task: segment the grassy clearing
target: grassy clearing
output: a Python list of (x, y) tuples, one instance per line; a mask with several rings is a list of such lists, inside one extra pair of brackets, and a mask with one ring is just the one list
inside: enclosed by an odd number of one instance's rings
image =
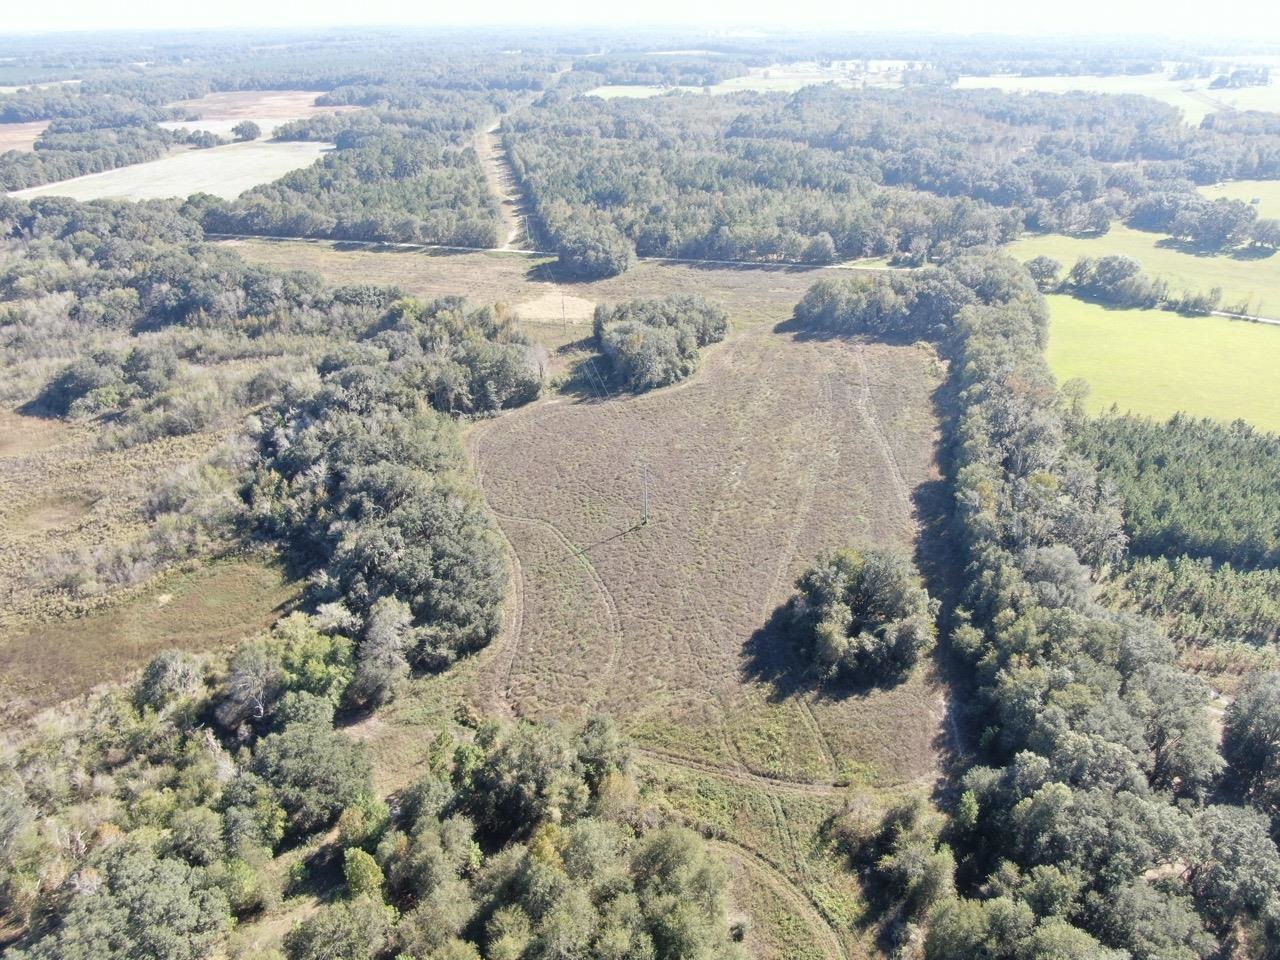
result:
[(1146, 273), (1165, 279), (1174, 293), (1186, 290), (1205, 291), (1217, 286), (1223, 290), (1223, 306), (1227, 308), (1246, 302), (1251, 312), (1270, 317), (1280, 317), (1280, 253), (1260, 258), (1223, 255), (1198, 255), (1176, 248), (1163, 235), (1135, 230), (1116, 223), (1105, 236), (1084, 238), (1055, 235), (1027, 235), (1006, 247), (1009, 253), (1023, 262), (1041, 254), (1061, 261), (1065, 272), (1081, 256), (1127, 255), (1141, 262)]
[(1165, 419), (1179, 410), (1226, 421), (1242, 418), (1262, 429), (1280, 431), (1280, 381), (1275, 374), (1280, 365), (1280, 328), (1221, 318), (1191, 318), (1157, 310), (1112, 310), (1064, 296), (1051, 296), (1051, 336), (1047, 356), (1059, 381), (1078, 376), (1088, 380), (1093, 388), (1088, 403), (1092, 412), (1108, 408), (1114, 403), (1122, 410)]
[(314, 103), (320, 92), (312, 91), (287, 90), (283, 91), (239, 91), (212, 93), (197, 99), (179, 101), (168, 105), (184, 110), (192, 119), (159, 124), (166, 129), (204, 130), (226, 137), (232, 136), (232, 127), (244, 120), (250, 120), (258, 124), (264, 135), (269, 136), (275, 128), (291, 120), (308, 118), (318, 114), (343, 112), (358, 109), (354, 106), (322, 107)]
[(1256, 198), (1259, 202), (1255, 205), (1260, 218), (1280, 218), (1280, 181), (1240, 180), (1200, 188), (1200, 192), (1211, 199), (1226, 198), (1252, 203)]
[(197, 652), (222, 649), (268, 625), (298, 592), (297, 584), (289, 582), (278, 564), (248, 559), (211, 564), (158, 578), (148, 589), (113, 607), (72, 620), (36, 624), (11, 632), (0, 646), (0, 686), (7, 716), (23, 715), (82, 694), (102, 682), (121, 679), (142, 666), (161, 649), (177, 647)]
[(0, 418), (0, 583), (4, 583), (0, 628), (11, 631), (24, 624), (63, 617), (111, 602), (105, 594), (71, 602), (64, 593), (47, 591), (38, 572), (55, 557), (70, 551), (103, 547), (132, 540), (144, 534), (147, 525), (140, 508), (155, 482), (183, 464), (198, 459), (219, 441), (217, 435), (207, 433), (158, 440), (123, 450), (101, 450), (94, 424), (73, 424), (4, 412)]
[(328, 242), (225, 240), (247, 259), (287, 269), (314, 270), (333, 284), (380, 283), (397, 285), (417, 296), (429, 298), (460, 294), (477, 303), (503, 303), (527, 319), (545, 323), (559, 319), (560, 297), (565, 297), (569, 323), (589, 321), (588, 304), (678, 293), (697, 293), (721, 303), (739, 324), (785, 320), (809, 286), (834, 272), (820, 268), (783, 266), (734, 268), (648, 261), (638, 264), (621, 276), (593, 282), (553, 282), (548, 271), (553, 258), (501, 252), (472, 253), (361, 247)]
[(708, 87), (688, 86), (671, 87), (621, 84), (601, 86), (588, 91), (587, 95), (610, 99), (622, 97), (652, 97), (676, 90), (693, 93), (727, 94), (744, 91), (792, 93), (808, 86), (828, 83), (847, 88), (876, 87), (895, 87), (901, 85), (901, 74), (906, 65), (906, 61), (870, 61), (865, 72), (862, 68), (863, 61), (838, 61), (827, 65), (811, 62), (776, 64), (762, 68), (752, 68), (747, 75), (730, 78)]
[(1064, 93), (1074, 91), (1110, 94), (1134, 94), (1150, 97), (1172, 105), (1182, 111), (1186, 123), (1197, 126), (1207, 114), (1224, 110), (1280, 110), (1280, 83), (1272, 82), (1269, 86), (1226, 90), (1209, 89), (1210, 79), (1174, 80), (1168, 72), (1134, 76), (1060, 76), (1026, 77), (1005, 75), (960, 77), (955, 86), (962, 89), (994, 88), (1012, 92), (1033, 92)]
[[(936, 781), (942, 704), (941, 689), (926, 668), (891, 690), (822, 697), (770, 620), (798, 573), (820, 549), (854, 540), (914, 543), (913, 495), (936, 476), (933, 454), (937, 431), (929, 398), (942, 373), (928, 348), (799, 339), (774, 330), (820, 273), (811, 269), (732, 269), (645, 262), (620, 277), (589, 283), (552, 283), (544, 259), (511, 255), (343, 250), (330, 244), (235, 242), (242, 255), (280, 266), (315, 270), (332, 282), (391, 282), (421, 296), (457, 295), (511, 305), (551, 354), (552, 372), (571, 376), (563, 394), (469, 427), (467, 438), (487, 498), (513, 548), (513, 598), (503, 639), (439, 677), (417, 678), (402, 698), (348, 729), (374, 750), (378, 790), (397, 790), (422, 772), (424, 748), (441, 730), (455, 730), (458, 703), (472, 703), (485, 713), (578, 717), (595, 710), (612, 711), (637, 744), (642, 785), (671, 812), (711, 836), (733, 871), (735, 907), (753, 918), (747, 947), (756, 958), (872, 956), (875, 918), (867, 918), (857, 880), (825, 839), (824, 824), (851, 791), (866, 791), (883, 805), (909, 792), (928, 792)], [(592, 352), (585, 323), (529, 320), (559, 307), (590, 304), (693, 291), (724, 303), (736, 327), (729, 341), (708, 351), (702, 370), (689, 382), (654, 393), (599, 402), (573, 374)], [(639, 529), (643, 466), (651, 475), (652, 522)]]
[(197, 192), (206, 192), (231, 200), (251, 187), (274, 180), (293, 170), (313, 163), (331, 146), (319, 143), (254, 141), (206, 149), (183, 149), (160, 159), (14, 192), (18, 197), (63, 196), (82, 201), (107, 198), (135, 200), (175, 197), (182, 198)]
[(49, 121), (34, 121), (25, 123), (10, 123), (0, 124), (0, 153), (11, 150), (33, 150), (35, 142), (49, 125)]

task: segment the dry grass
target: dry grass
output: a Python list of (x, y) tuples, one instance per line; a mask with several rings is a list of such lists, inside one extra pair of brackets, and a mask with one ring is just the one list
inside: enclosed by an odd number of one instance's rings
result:
[(285, 91), (237, 91), (213, 93), (200, 98), (175, 102), (168, 105), (183, 110), (194, 119), (159, 124), (169, 129), (206, 130), (222, 136), (232, 137), (232, 127), (245, 119), (257, 123), (265, 136), (270, 136), (273, 130), (291, 120), (304, 119), (320, 114), (329, 114), (360, 109), (354, 106), (316, 106), (315, 101), (320, 94), (316, 91), (289, 90)]
[(231, 200), (253, 186), (272, 181), (295, 169), (307, 166), (319, 158), (331, 146), (322, 143), (254, 141), (204, 149), (185, 149), (176, 151), (160, 159), (17, 191), (9, 195), (21, 197), (63, 196), (82, 201), (107, 198), (135, 200), (188, 197), (192, 193), (203, 192)]
[(49, 125), (49, 121), (34, 121), (23, 123), (8, 123), (0, 124), (0, 153), (11, 150), (32, 150), (35, 142)]
[(279, 566), (256, 559), (211, 564), (163, 576), (124, 602), (73, 620), (39, 623), (10, 631), (0, 646), (0, 684), (6, 717), (21, 716), (83, 694), (106, 681), (120, 680), (136, 670), (163, 648), (178, 647), (196, 652), (220, 650), (270, 624), (297, 593), (297, 585), (288, 581)]
[[(563, 397), (519, 410), (475, 429), (470, 438), (485, 494), (516, 550), (524, 588), (517, 648), (507, 662), (495, 657), (485, 682), (492, 695), (526, 715), (577, 715), (599, 708), (619, 716), (640, 745), (765, 776), (818, 783), (857, 780), (885, 786), (927, 778), (933, 770), (939, 695), (921, 676), (889, 691), (864, 695), (817, 695), (790, 648), (766, 623), (791, 592), (794, 577), (823, 549), (854, 542), (913, 544), (913, 489), (935, 478), (932, 456), (935, 426), (929, 407), (934, 358), (927, 348), (808, 341), (756, 327), (711, 352), (705, 371), (687, 384), (649, 395), (600, 403)], [(639, 528), (645, 464), (652, 475), (652, 521)]]
[(286, 269), (312, 270), (334, 284), (375, 283), (397, 285), (418, 297), (465, 296), (476, 303), (500, 303), (520, 309), (520, 304), (559, 320), (559, 296), (565, 296), (568, 310), (578, 298), (579, 316), (585, 319), (585, 303), (614, 302), (634, 297), (662, 296), (671, 293), (697, 293), (722, 303), (738, 323), (777, 322), (789, 317), (795, 304), (814, 281), (832, 274), (819, 268), (789, 267), (724, 268), (648, 261), (638, 264), (621, 276), (592, 282), (553, 282), (548, 273), (549, 258), (502, 252), (461, 253), (441, 251), (360, 248), (325, 242), (224, 240), (245, 258)]
[(95, 548), (121, 543), (142, 535), (147, 527), (140, 507), (155, 482), (182, 464), (198, 459), (217, 443), (218, 437), (210, 433), (158, 440), (124, 450), (103, 451), (98, 445), (98, 431), (92, 423), (74, 424), (6, 412), (0, 415), (0, 569), (1, 597), (0, 627), (13, 632), (19, 625), (58, 618), (112, 602), (110, 595), (72, 601), (61, 591), (50, 591), (36, 574), (51, 557), (82, 548)]

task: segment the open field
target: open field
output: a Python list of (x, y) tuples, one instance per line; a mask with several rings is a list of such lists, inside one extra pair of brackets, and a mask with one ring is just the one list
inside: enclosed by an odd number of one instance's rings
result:
[(865, 73), (860, 65), (865, 61), (849, 61), (825, 66), (812, 62), (777, 64), (761, 68), (752, 68), (747, 75), (730, 78), (708, 87), (689, 86), (673, 87), (622, 84), (601, 86), (588, 91), (588, 95), (609, 99), (621, 97), (651, 97), (675, 90), (698, 93), (703, 92), (722, 94), (744, 91), (792, 93), (807, 86), (830, 83), (848, 88), (900, 86), (904, 61), (870, 61)]
[(1210, 79), (1175, 80), (1167, 72), (1146, 75), (1021, 77), (1009, 75), (960, 77), (955, 86), (962, 89), (996, 88), (1005, 91), (1063, 93), (1074, 91), (1113, 94), (1137, 94), (1159, 100), (1182, 110), (1186, 123), (1197, 126), (1207, 114), (1223, 110), (1280, 110), (1280, 83), (1273, 81), (1269, 86), (1234, 89), (1209, 89)]
[[(512, 548), (513, 595), (503, 638), (442, 676), (415, 678), (407, 694), (349, 730), (374, 749), (377, 789), (398, 789), (423, 770), (423, 744), (452, 725), (459, 700), (497, 714), (580, 717), (594, 710), (612, 711), (638, 746), (641, 781), (672, 813), (711, 836), (731, 867), (735, 903), (754, 918), (747, 945), (754, 958), (817, 958), (870, 956), (878, 918), (869, 915), (856, 879), (825, 836), (824, 823), (855, 793), (883, 807), (907, 793), (931, 791), (939, 772), (945, 701), (930, 664), (888, 691), (822, 692), (771, 619), (800, 570), (823, 548), (854, 541), (890, 542), (910, 550), (917, 533), (916, 505), (932, 496), (936, 429), (930, 396), (944, 375), (929, 347), (805, 339), (775, 328), (819, 274), (813, 270), (740, 270), (645, 262), (621, 277), (586, 284), (550, 284), (538, 258), (493, 254), (382, 253), (314, 244), (234, 241), (248, 258), (319, 271), (331, 281), (396, 282), (422, 296), (457, 294), (515, 305), (573, 297), (584, 304), (697, 290), (726, 304), (736, 328), (728, 342), (711, 348), (693, 380), (654, 393), (601, 400), (574, 377), (558, 395), (470, 427), (467, 438), (485, 494)], [(587, 327), (571, 323), (527, 323), (567, 375), (591, 356)], [(639, 528), (645, 463), (650, 472), (652, 522)]]
[[(736, 268), (662, 261), (642, 261), (621, 276), (591, 282), (555, 282), (548, 269), (554, 258), (502, 252), (457, 252), (442, 250), (380, 248), (326, 241), (281, 241), (261, 239), (222, 240), (247, 259), (283, 268), (315, 271), (332, 284), (394, 284), (424, 299), (458, 294), (478, 303), (503, 303), (528, 320), (560, 320), (560, 296), (564, 297), (568, 323), (588, 323), (595, 303), (678, 293), (698, 293), (723, 304), (736, 321), (784, 320), (809, 287), (831, 271), (815, 267), (777, 266)], [(884, 268), (869, 262), (869, 269)]]
[(1280, 181), (1240, 180), (1199, 188), (1202, 194), (1211, 199), (1223, 198), (1236, 199), (1249, 203), (1258, 200), (1256, 207), (1259, 218), (1280, 218)]
[(221, 439), (214, 433), (165, 438), (122, 450), (101, 450), (96, 425), (38, 418), (0, 411), (0, 690), (4, 704), (0, 714), (8, 718), (26, 715), (109, 681), (122, 679), (164, 647), (175, 646), (196, 651), (220, 649), (272, 622), (281, 606), (299, 592), (277, 564), (259, 558), (185, 564), (137, 586), (75, 598), (49, 588), (48, 568), (67, 552), (113, 547), (143, 536), (148, 525), (141, 508), (156, 482), (181, 465), (200, 458)]
[(1230, 421), (1240, 417), (1263, 429), (1280, 432), (1280, 331), (1278, 327), (1214, 317), (1185, 317), (1163, 310), (1113, 310), (1059, 295), (1049, 297), (1052, 320), (1047, 357), (1060, 382), (1078, 376), (1090, 381), (1089, 410), (1098, 411), (1115, 404), (1121, 409), (1164, 419), (1178, 411)]
[(274, 180), (293, 170), (310, 165), (331, 146), (319, 143), (254, 141), (204, 149), (177, 151), (161, 159), (13, 192), (12, 197), (65, 196), (81, 201), (108, 198), (139, 200), (173, 197), (183, 198), (195, 192), (206, 192), (227, 199), (233, 199), (251, 187)]
[(24, 123), (12, 123), (0, 124), (0, 153), (11, 150), (32, 150), (35, 142), (49, 125), (49, 121), (33, 121)]
[(1070, 237), (1053, 234), (1026, 235), (1006, 248), (1010, 254), (1023, 262), (1041, 254), (1062, 262), (1064, 273), (1081, 256), (1097, 257), (1118, 254), (1138, 259), (1147, 274), (1165, 279), (1174, 293), (1186, 290), (1206, 291), (1217, 286), (1223, 290), (1223, 310), (1247, 302), (1249, 313), (1280, 319), (1280, 252), (1263, 257), (1193, 254), (1171, 245), (1168, 239), (1159, 234), (1134, 230), (1117, 223), (1105, 235), (1097, 237)]
[(319, 107), (314, 103), (320, 92), (294, 90), (274, 91), (239, 91), (212, 93), (200, 98), (175, 102), (167, 106), (181, 109), (194, 119), (162, 123), (159, 125), (169, 129), (206, 130), (222, 136), (230, 137), (232, 127), (244, 120), (250, 120), (258, 124), (265, 136), (270, 136), (275, 128), (291, 120), (307, 118), (319, 114), (343, 112), (359, 109), (353, 106)]
[(114, 606), (71, 620), (40, 623), (8, 632), (0, 645), (0, 691), (3, 695), (3, 716), (21, 716), (79, 695), (106, 681), (122, 679), (145, 665), (160, 650), (173, 647), (199, 652), (227, 649), (237, 641), (269, 625), (298, 593), (298, 585), (287, 580), (280, 566), (259, 560), (223, 561), (159, 577), (143, 591)]

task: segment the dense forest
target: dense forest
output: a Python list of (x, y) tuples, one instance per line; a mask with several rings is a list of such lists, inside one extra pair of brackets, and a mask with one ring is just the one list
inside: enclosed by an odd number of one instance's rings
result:
[[(1097, 599), (1096, 577), (1127, 554), (1120, 500), (1087, 459), (1069, 446), (1067, 418), (1042, 354), (1048, 315), (1031, 279), (1010, 261), (960, 257), (937, 269), (904, 276), (824, 282), (797, 307), (797, 322), (832, 333), (913, 336), (928, 334), (953, 359), (960, 405), (954, 424), (956, 523), (967, 561), (964, 605), (956, 611), (951, 647), (969, 666), (982, 759), (963, 775), (951, 825), (941, 836), (956, 853), (956, 899), (945, 882), (931, 881), (909, 920), (929, 919), (923, 954), (929, 958), (1076, 956), (1209, 957), (1225, 942), (1269, 957), (1280, 935), (1280, 854), (1270, 840), (1268, 787), (1257, 786), (1257, 811), (1221, 800), (1214, 787), (1225, 767), (1207, 722), (1208, 687), (1176, 666), (1174, 644), (1150, 620), (1109, 612)], [(1273, 702), (1261, 697), (1243, 718), (1229, 726), (1224, 748), (1234, 773), (1264, 781), (1276, 748), (1248, 735)]]
[(888, 255), (916, 264), (950, 255), (956, 248), (1004, 243), (1023, 229), (1103, 233), (1115, 218), (1129, 218), (1141, 228), (1174, 232), (1206, 248), (1219, 249), (1252, 240), (1256, 211), (1240, 201), (1203, 201), (1191, 186), (1230, 177), (1273, 177), (1280, 174), (1280, 137), (1223, 129), (1182, 127), (1176, 110), (1144, 98), (1079, 94), (1061, 96), (1001, 94), (994, 91), (855, 91), (813, 86), (792, 95), (741, 93), (708, 101), (693, 95), (636, 100), (576, 98), (504, 121), (505, 140), (517, 173), (531, 197), (541, 242), (559, 251), (567, 268), (590, 276), (624, 271), (632, 255), (822, 263), (841, 258)]

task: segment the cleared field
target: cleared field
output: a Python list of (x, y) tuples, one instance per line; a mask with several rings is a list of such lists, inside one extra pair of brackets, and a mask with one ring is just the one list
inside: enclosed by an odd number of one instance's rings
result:
[(1200, 188), (1202, 194), (1211, 199), (1226, 198), (1239, 200), (1250, 203), (1257, 199), (1256, 209), (1260, 218), (1280, 218), (1280, 181), (1239, 180)]
[(319, 91), (241, 91), (213, 93), (197, 99), (180, 101), (167, 105), (184, 111), (194, 119), (161, 123), (162, 127), (169, 129), (206, 130), (222, 136), (232, 136), (231, 128), (245, 119), (259, 124), (264, 136), (270, 136), (274, 129), (291, 120), (307, 118), (319, 114), (343, 112), (358, 109), (352, 106), (322, 107), (315, 104)]
[(609, 99), (621, 97), (651, 97), (675, 90), (724, 94), (744, 91), (792, 93), (807, 86), (829, 83), (848, 88), (858, 88), (866, 86), (891, 87), (901, 85), (901, 72), (906, 65), (905, 61), (869, 61), (867, 71), (862, 69), (862, 61), (851, 61), (825, 66), (812, 62), (773, 65), (761, 68), (752, 68), (747, 75), (730, 78), (708, 87), (691, 86), (667, 87), (648, 85), (604, 85), (588, 91), (588, 95)]
[(503, 303), (528, 320), (559, 320), (559, 298), (564, 295), (569, 324), (587, 322), (596, 302), (644, 296), (662, 296), (669, 293), (697, 293), (721, 302), (737, 321), (752, 323), (770, 318), (775, 323), (790, 316), (794, 306), (813, 282), (832, 273), (820, 268), (783, 266), (730, 268), (655, 261), (641, 262), (621, 276), (592, 282), (554, 282), (548, 268), (554, 258), (502, 252), (460, 252), (368, 247), (328, 242), (253, 240), (223, 240), (248, 259), (284, 268), (316, 271), (333, 284), (368, 283), (394, 284), (419, 297), (465, 296), (477, 303)]
[(1025, 77), (1005, 75), (960, 77), (955, 85), (961, 89), (997, 88), (1004, 91), (1062, 93), (1077, 91), (1112, 94), (1133, 94), (1147, 96), (1169, 104), (1182, 110), (1186, 123), (1197, 126), (1207, 114), (1223, 110), (1280, 110), (1280, 84), (1273, 81), (1269, 86), (1234, 89), (1209, 89), (1210, 79), (1175, 80), (1167, 72), (1146, 75)]
[[(772, 619), (799, 571), (823, 548), (861, 539), (912, 546), (917, 533), (916, 501), (932, 495), (936, 425), (930, 397), (944, 375), (929, 348), (809, 339), (776, 329), (819, 273), (813, 270), (713, 268), (646, 262), (619, 278), (583, 284), (547, 284), (540, 259), (496, 254), (379, 253), (320, 244), (236, 242), (245, 257), (319, 271), (331, 281), (395, 282), (420, 295), (464, 294), (479, 302), (554, 305), (560, 294), (588, 303), (695, 290), (726, 304), (736, 328), (729, 341), (711, 348), (692, 381), (654, 393), (601, 400), (584, 385), (580, 365), (592, 356), (584, 323), (526, 323), (570, 381), (559, 395), (472, 426), (466, 436), (483, 489), (512, 548), (513, 595), (503, 638), (440, 677), (417, 678), (406, 695), (349, 730), (373, 748), (378, 790), (397, 790), (422, 771), (424, 742), (453, 726), (459, 700), (488, 713), (580, 717), (595, 709), (613, 712), (638, 746), (640, 780), (674, 814), (712, 837), (733, 871), (735, 907), (753, 918), (746, 946), (754, 958), (870, 957), (880, 918), (870, 914), (857, 882), (823, 828), (851, 794), (865, 794), (875, 806), (933, 788), (938, 774), (945, 706), (943, 689), (926, 666), (892, 690), (822, 693)], [(652, 522), (639, 528), (645, 463), (650, 470)]]
[(71, 620), (37, 624), (10, 632), (0, 644), (0, 690), (4, 705), (1, 715), (19, 717), (87, 692), (99, 683), (120, 679), (142, 666), (160, 650), (174, 646), (195, 652), (222, 649), (270, 624), (298, 591), (298, 584), (289, 582), (279, 566), (254, 559), (215, 564), (162, 577), (144, 592), (119, 605)]
[(1131, 229), (1116, 223), (1105, 236), (1084, 238), (1055, 235), (1026, 235), (1005, 248), (1011, 254), (1023, 262), (1041, 254), (1061, 261), (1065, 272), (1081, 256), (1125, 255), (1138, 260), (1149, 275), (1164, 278), (1175, 293), (1186, 290), (1207, 291), (1214, 287), (1222, 288), (1224, 309), (1247, 303), (1250, 313), (1275, 318), (1280, 317), (1280, 253), (1262, 257), (1219, 255), (1197, 255), (1178, 248), (1162, 235)]
[(1265, 430), (1280, 431), (1280, 327), (1216, 318), (1192, 318), (1155, 310), (1111, 310), (1066, 296), (1050, 296), (1051, 334), (1047, 357), (1059, 381), (1081, 376), (1092, 385), (1088, 406), (1094, 412), (1117, 405), (1119, 409), (1164, 419), (1178, 411), (1230, 421), (1240, 417)]
[(10, 123), (0, 124), (0, 152), (12, 150), (32, 150), (35, 142), (49, 125), (49, 121), (34, 121), (25, 123)]
[(198, 150), (184, 150), (160, 159), (14, 192), (12, 197), (63, 196), (82, 201), (109, 198), (136, 200), (176, 197), (182, 198), (197, 192), (205, 192), (227, 199), (233, 199), (251, 187), (274, 180), (293, 170), (313, 163), (332, 146), (318, 143), (256, 141)]

